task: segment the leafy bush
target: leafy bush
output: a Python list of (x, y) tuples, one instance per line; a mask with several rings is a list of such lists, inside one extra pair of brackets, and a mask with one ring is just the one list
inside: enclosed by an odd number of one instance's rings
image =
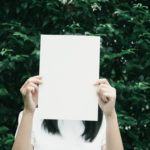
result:
[(149, 48), (150, 40), (150, 23), (149, 0), (132, 0), (128, 1), (122, 0), (68, 0), (19, 0), (7, 1), (1, 0), (0, 11), (0, 75), (0, 115), (1, 119), (0, 124), (0, 149), (5, 150), (11, 149), (17, 122), (17, 116), (22, 107), (22, 103), (21, 96), (19, 92), (19, 88), (28, 77), (38, 74), (39, 60), (39, 52), (40, 34), (73, 34), (94, 35), (98, 35), (102, 38), (101, 61), (100, 69), (101, 68), (100, 76), (108, 78), (112, 85), (116, 87), (118, 92), (118, 101), (116, 106), (124, 145), (126, 150), (146, 150), (150, 149), (150, 139), (149, 135), (150, 121), (150, 97), (149, 93), (150, 87), (150, 52)]

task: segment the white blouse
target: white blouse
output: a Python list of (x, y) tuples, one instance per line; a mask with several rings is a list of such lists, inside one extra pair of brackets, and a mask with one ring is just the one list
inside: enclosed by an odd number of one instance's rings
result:
[[(82, 134), (84, 130), (84, 126), (82, 122), (83, 121), (75, 120), (58, 120), (58, 126), (61, 133), (61, 135), (49, 133), (43, 128), (42, 123), (43, 120), (39, 118), (38, 114), (38, 110), (36, 110), (34, 114), (33, 121), (32, 133), (31, 144), (33, 145), (34, 149), (35, 150), (101, 150), (102, 145), (104, 145), (106, 141), (106, 122), (104, 116), (103, 117), (102, 124), (98, 133), (94, 140), (91, 142), (83, 140), (85, 139), (80, 135)], [(22, 116), (22, 110), (19, 114), (18, 120), (18, 124), (15, 136), (16, 136), (21, 120)]]

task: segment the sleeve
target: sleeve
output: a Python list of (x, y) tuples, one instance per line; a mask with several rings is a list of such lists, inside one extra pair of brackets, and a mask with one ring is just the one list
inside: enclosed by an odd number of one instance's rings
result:
[[(23, 111), (21, 111), (18, 116), (18, 123), (17, 128), (15, 134), (15, 138), (16, 138), (18, 130), (19, 130), (19, 127), (22, 119)], [(33, 133), (34, 130), (32, 128), (31, 139), (31, 144), (34, 145), (34, 131)]]

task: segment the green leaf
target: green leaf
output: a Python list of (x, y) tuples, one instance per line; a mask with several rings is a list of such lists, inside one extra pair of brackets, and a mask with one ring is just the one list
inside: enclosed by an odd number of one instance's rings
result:
[(4, 126), (1, 126), (0, 129), (0, 133), (1, 135), (6, 133), (10, 130), (6, 127)]

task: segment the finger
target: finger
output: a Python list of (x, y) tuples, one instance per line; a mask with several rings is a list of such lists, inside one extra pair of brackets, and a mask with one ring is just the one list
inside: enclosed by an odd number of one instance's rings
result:
[(99, 98), (100, 99), (104, 102), (107, 102), (106, 96), (105, 98), (103, 94), (105, 92), (103, 91), (104, 89), (99, 86), (97, 89), (97, 94)]
[(101, 84), (105, 84), (110, 85), (107, 79), (99, 79), (99, 83)]
[(98, 86), (100, 87), (97, 88), (97, 94), (99, 97), (100, 98), (104, 101), (102, 102), (108, 102), (110, 99), (110, 97), (115, 97), (115, 95), (114, 88), (107, 87), (109, 86), (107, 85), (102, 84)]
[(101, 98), (101, 100), (105, 103), (107, 103), (109, 100), (106, 96), (102, 95)]
[(103, 94), (105, 98), (109, 101), (113, 100), (115, 96), (116, 95), (111, 95), (113, 94), (109, 92), (109, 93), (106, 92)]
[(42, 84), (42, 79), (37, 78), (33, 77), (29, 78), (26, 82), (25, 85), (28, 84), (32, 83), (37, 84), (37, 85)]
[(25, 87), (29, 84), (33, 82), (34, 83), (38, 85), (43, 83), (42, 77), (36, 76), (32, 77), (31, 77), (27, 80), (26, 81), (22, 86), (21, 89), (23, 89)]
[(107, 79), (100, 79), (96, 80), (97, 81), (93, 84), (95, 85), (106, 84), (110, 86), (110, 85)]
[(33, 93), (37, 91), (38, 91), (38, 85), (34, 84), (35, 83), (32, 83), (28, 84), (28, 85), (23, 87), (21, 90), (22, 95), (25, 96), (29, 91)]
[[(26, 97), (29, 99), (33, 98), (32, 97), (31, 90), (32, 92), (33, 88), (29, 87), (26, 92)], [(24, 96), (25, 96), (25, 95), (24, 94)]]
[(109, 89), (111, 87), (106, 84), (103, 83), (99, 85), (101, 87), (99, 88), (105, 89)]
[(42, 79), (42, 76), (38, 75), (32, 77), (36, 78), (41, 79)]
[(108, 88), (103, 87), (105, 88), (100, 87), (98, 92), (100, 99), (102, 99), (103, 102), (108, 102), (109, 100), (107, 96), (107, 92), (110, 92), (106, 89)]
[(116, 89), (113, 87), (106, 84), (100, 84), (99, 86), (99, 90), (103, 91), (104, 92), (116, 92)]
[(33, 91), (38, 91), (39, 86), (38, 85), (34, 83), (30, 83), (28, 86), (32, 87), (36, 90)]
[(99, 105), (100, 103), (100, 107), (103, 107), (107, 102), (108, 101), (102, 98), (101, 98), (99, 99), (98, 100)]
[(114, 88), (105, 87), (101, 87), (100, 89), (102, 93), (108, 93), (115, 94), (116, 92)]
[(29, 86), (24, 90), (25, 92), (24, 91), (25, 95), (23, 96), (28, 96), (29, 94), (34, 93), (35, 89), (34, 87), (30, 86)]
[(98, 92), (101, 96), (105, 91), (108, 91), (109, 90), (108, 85), (102, 84), (100, 84), (97, 88), (97, 94)]
[(94, 84), (93, 85), (95, 86), (100, 84), (99, 81), (100, 80), (96, 80)]

